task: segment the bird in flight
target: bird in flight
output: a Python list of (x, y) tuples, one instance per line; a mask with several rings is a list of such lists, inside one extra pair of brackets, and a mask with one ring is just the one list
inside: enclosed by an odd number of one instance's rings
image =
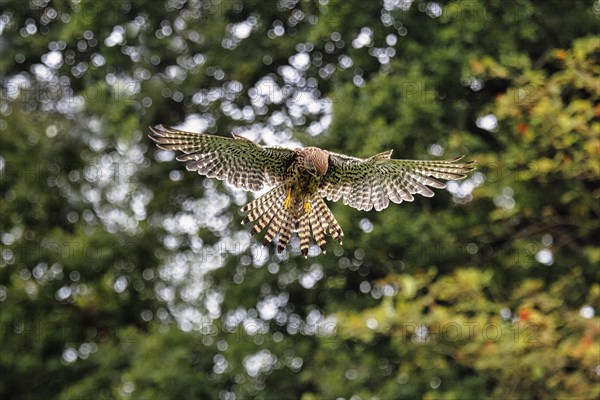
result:
[(413, 201), (415, 193), (431, 198), (435, 193), (429, 188), (443, 189), (446, 185), (439, 180), (462, 180), (473, 168), (473, 162), (459, 163), (460, 157), (449, 160), (432, 161), (391, 159), (392, 150), (363, 159), (335, 153), (315, 147), (292, 149), (275, 146), (263, 146), (235, 134), (230, 138), (200, 133), (182, 131), (162, 125), (150, 128), (149, 136), (160, 149), (182, 151), (176, 160), (187, 162), (186, 169), (208, 177), (223, 180), (236, 187), (251, 191), (258, 191), (266, 187), (273, 187), (270, 191), (247, 204), (241, 210), (247, 214), (241, 223), (254, 223), (250, 234), (254, 235), (266, 230), (262, 241), (264, 245), (271, 243), (278, 235), (277, 252), (283, 252), (295, 231), (299, 236), (301, 253), (307, 257), (311, 236), (325, 254), (326, 248), (326, 234), (342, 244), (343, 231), (322, 198), (337, 202), (342, 197), (343, 203), (359, 210), (383, 210), (392, 202)]

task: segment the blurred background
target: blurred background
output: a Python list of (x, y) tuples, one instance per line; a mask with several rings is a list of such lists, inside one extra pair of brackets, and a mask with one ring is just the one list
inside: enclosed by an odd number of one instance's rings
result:
[[(0, 13), (0, 215), (0, 397), (8, 399), (155, 399), (365, 399), (598, 398), (600, 394), (600, 219), (600, 70), (599, 1), (441, 1), (405, 0), (151, 1), (25, 0), (3, 1)], [(330, 205), (346, 234), (343, 248), (330, 240), (328, 253), (302, 258), (297, 240), (280, 256), (251, 237), (238, 209), (254, 195), (185, 171), (172, 152), (159, 151), (147, 137), (148, 126), (160, 123), (221, 135), (235, 133), (267, 145), (314, 145), (361, 158), (393, 148), (395, 158), (449, 159), (462, 154), (478, 163), (478, 170), (430, 199), (420, 198), (379, 211), (361, 212), (338, 203)]]

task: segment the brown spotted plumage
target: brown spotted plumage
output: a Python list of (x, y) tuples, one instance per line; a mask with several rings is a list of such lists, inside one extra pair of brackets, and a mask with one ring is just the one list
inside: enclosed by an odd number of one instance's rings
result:
[(286, 248), (294, 232), (299, 236), (301, 252), (307, 257), (311, 239), (325, 252), (327, 234), (342, 244), (343, 231), (323, 199), (336, 201), (342, 198), (344, 203), (360, 210), (383, 210), (392, 202), (412, 201), (416, 193), (430, 198), (434, 193), (429, 187), (440, 189), (446, 185), (438, 180), (456, 180), (464, 178), (473, 168), (472, 163), (458, 163), (461, 157), (450, 160), (437, 161), (397, 160), (391, 159), (392, 150), (364, 159), (356, 158), (334, 153), (314, 147), (295, 149), (262, 146), (239, 136), (230, 138), (183, 131), (160, 125), (151, 129), (150, 137), (161, 149), (183, 151), (177, 160), (187, 162), (186, 168), (208, 177), (224, 180), (233, 185), (248, 190), (257, 191), (266, 186), (274, 186), (272, 190), (248, 203), (241, 210), (246, 213), (243, 223), (254, 223), (251, 231), (252, 235), (265, 231), (262, 244), (268, 245), (278, 236), (277, 249), (280, 253)]

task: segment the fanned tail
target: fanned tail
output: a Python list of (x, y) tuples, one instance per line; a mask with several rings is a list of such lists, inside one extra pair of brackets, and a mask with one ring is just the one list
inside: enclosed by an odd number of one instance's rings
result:
[(278, 235), (277, 252), (281, 253), (288, 245), (294, 231), (296, 231), (300, 240), (300, 249), (303, 255), (307, 257), (310, 245), (311, 236), (325, 254), (326, 250), (326, 234), (330, 235), (342, 245), (341, 239), (343, 232), (332, 213), (318, 193), (314, 194), (310, 200), (311, 206), (308, 214), (301, 201), (291, 203), (291, 207), (284, 207), (284, 200), (286, 193), (284, 185), (280, 185), (269, 192), (247, 204), (241, 210), (248, 213), (241, 223), (255, 222), (250, 234), (254, 235), (267, 229), (262, 241), (263, 245), (269, 245)]

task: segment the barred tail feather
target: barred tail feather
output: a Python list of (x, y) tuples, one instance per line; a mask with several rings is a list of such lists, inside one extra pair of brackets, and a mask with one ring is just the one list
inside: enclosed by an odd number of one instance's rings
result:
[(241, 208), (241, 212), (249, 212), (242, 222), (244, 224), (254, 221), (264, 214), (268, 209), (272, 207), (278, 202), (282, 202), (285, 195), (285, 186), (280, 185), (263, 195), (255, 199)]
[(284, 221), (283, 217), (286, 211), (281, 202), (280, 202), (273, 208), (277, 208), (274, 215), (268, 226), (267, 232), (263, 238), (262, 243), (264, 245), (270, 244), (278, 233), (280, 234), (283, 229)]
[(265, 194), (255, 199), (240, 210), (248, 213), (242, 222), (244, 224), (256, 221), (250, 233), (254, 236), (269, 226), (269, 230), (263, 239), (263, 244), (269, 244), (279, 231), (275, 230), (276, 218), (281, 212), (283, 208), (282, 204), (286, 189), (282, 186), (278, 186)]
[(304, 214), (299, 221), (299, 225), (297, 230), (300, 241), (300, 247), (301, 251), (305, 258), (307, 257), (310, 244), (310, 238), (311, 234), (310, 227), (310, 216), (315, 214), (311, 213), (309, 214)]
[(292, 235), (295, 224), (296, 219), (291, 213), (288, 208), (283, 214), (283, 223), (280, 232), (277, 247), (277, 252), (280, 253), (286, 248)]
[(326, 224), (330, 235), (341, 244), (342, 244), (341, 238), (344, 234), (342, 229), (339, 225), (337, 221), (324, 201), (321, 197), (316, 197), (313, 201), (314, 212), (318, 215), (322, 222)]
[(325, 254), (326, 249), (325, 228), (323, 223), (320, 218), (317, 217), (315, 212), (311, 212), (308, 216), (312, 234), (317, 244)]
[[(252, 236), (256, 235), (268, 226), (272, 221), (275, 216), (279, 210), (277, 203), (273, 203), (261, 216), (257, 217), (257, 221), (252, 228), (251, 233)], [(246, 221), (246, 219), (243, 220)]]

